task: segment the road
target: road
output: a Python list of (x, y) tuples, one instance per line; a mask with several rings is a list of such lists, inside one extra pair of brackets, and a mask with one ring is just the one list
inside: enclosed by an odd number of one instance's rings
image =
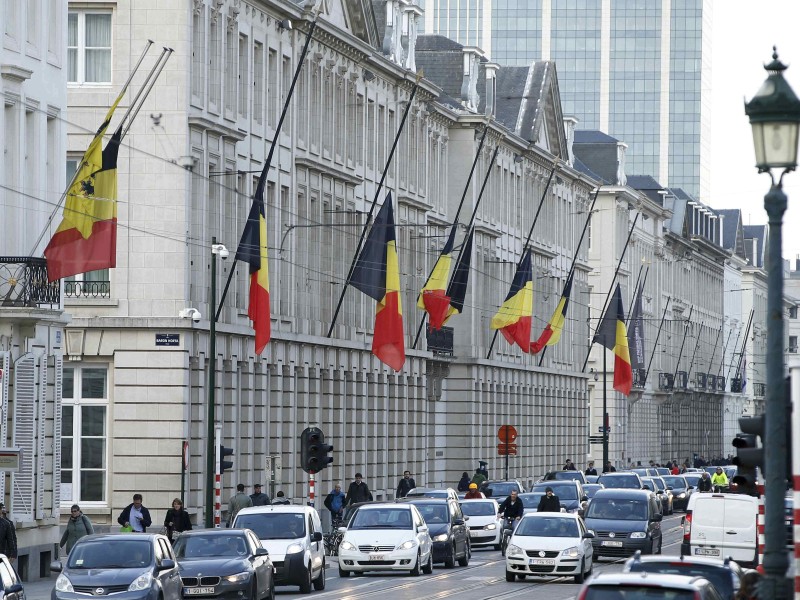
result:
[[(436, 600), (455, 597), (461, 600), (498, 600), (510, 598), (528, 598), (552, 600), (563, 600), (575, 598), (581, 586), (574, 583), (572, 578), (531, 578), (511, 583), (505, 582), (505, 562), (499, 552), (491, 549), (473, 551), (469, 566), (445, 569), (440, 565), (435, 565), (433, 574), (416, 577), (378, 573), (339, 579), (337, 568), (328, 568), (326, 590), (308, 595), (297, 594), (297, 588), (277, 587), (276, 596), (281, 599), (346, 600)], [(682, 536), (680, 525), (682, 513), (677, 513), (662, 520), (664, 554), (679, 555)], [(594, 567), (594, 573), (621, 571), (623, 561), (602, 558)]]

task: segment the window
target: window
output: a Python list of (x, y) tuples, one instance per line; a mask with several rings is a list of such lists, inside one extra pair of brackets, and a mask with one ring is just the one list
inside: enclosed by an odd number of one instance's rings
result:
[(264, 101), (264, 45), (258, 42), (254, 43), (253, 73), (254, 83), (253, 82), (254, 92), (253, 106), (254, 120), (259, 125), (263, 124)]
[(85, 366), (67, 367), (63, 369), (61, 452), (61, 502), (66, 505), (74, 503), (103, 503), (107, 501), (106, 494), (107, 464), (106, 458), (107, 448), (108, 369), (104, 366)]
[(239, 87), (238, 112), (241, 117), (246, 118), (248, 115), (249, 61), (248, 62), (249, 52), (248, 37), (240, 34), (239, 37), (238, 47)]
[(111, 83), (111, 12), (74, 11), (70, 10), (68, 14), (68, 82), (80, 84), (89, 83)]

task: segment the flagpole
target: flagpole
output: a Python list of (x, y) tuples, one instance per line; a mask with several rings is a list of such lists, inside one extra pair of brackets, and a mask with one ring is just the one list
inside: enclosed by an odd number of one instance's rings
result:
[(713, 348), (709, 363), (709, 373), (713, 365), (713, 361), (716, 351), (716, 349), (720, 340), (722, 331), (722, 326), (720, 326), (714, 348)]
[(419, 73), (416, 78), (406, 105), (402, 119), (397, 132), (378, 185), (376, 189), (373, 201), (368, 214), (363, 228), (344, 284), (326, 337), (330, 338), (332, 333), (354, 270), (368, 229), (391, 162), (397, 147), (415, 96), (423, 74)]
[(657, 347), (658, 343), (665, 319), (670, 301), (672, 296), (668, 296), (665, 305), (661, 320), (654, 343), (653, 352), (652, 350), (650, 361), (648, 362), (648, 366), (642, 386), (644, 386), (647, 380), (650, 371)]
[[(750, 318), (749, 319), (747, 328), (746, 328), (741, 351), (738, 353), (734, 353), (734, 356), (739, 355), (739, 360), (737, 361), (736, 378), (739, 378), (741, 367), (741, 357), (744, 351), (751, 327), (753, 319), (754, 311), (755, 310), (751, 310)], [(728, 377), (730, 377), (730, 372), (733, 367), (733, 360), (728, 371)]]
[[(50, 214), (29, 255), (33, 256), (34, 252), (41, 242), (45, 234), (51, 225), (56, 213), (61, 207), (69, 191), (75, 183), (75, 179), (80, 171), (80, 165), (78, 166), (60, 197), (56, 205)], [(120, 91), (117, 95), (118, 98), (123, 95), (129, 86), (135, 74), (139, 68), (150, 48), (154, 42), (148, 39), (147, 44), (134, 67)]]
[[(610, 287), (605, 300), (600, 314), (601, 318), (605, 314), (608, 302), (614, 289), (614, 283), (621, 267), (622, 262), (624, 258), (637, 222), (640, 214), (637, 212), (632, 224), (613, 276)], [(591, 343), (582, 367), (581, 372), (585, 371), (591, 352), (593, 343), (592, 345)]]
[(609, 440), (608, 423), (607, 400), (607, 348), (603, 345), (603, 385), (602, 406), (603, 448), (603, 469), (605, 469), (609, 461)]
[(161, 54), (148, 75), (145, 81), (124, 115), (118, 129), (122, 127), (128, 117), (130, 117), (121, 135), (121, 140), (126, 135), (141, 108), (149, 95), (159, 76), (174, 50), (171, 48), (164, 47)]
[(640, 268), (634, 288), (634, 293), (632, 294), (632, 298), (627, 315), (626, 320), (626, 327), (630, 320), (633, 309), (634, 304), (639, 291), (639, 286), (642, 275), (644, 269), (644, 265), (640, 265)]
[(693, 312), (694, 304), (690, 308), (690, 312), (687, 318), (684, 323), (684, 334), (679, 352), (676, 362), (675, 369), (673, 373), (673, 388), (674, 390), (675, 380), (677, 376), (677, 373), (680, 367), (680, 363), (690, 323), (691, 317)]
[[(317, 25), (318, 11), (310, 24), (306, 39), (303, 47), (281, 112), (264, 166), (261, 171), (260, 178), (265, 178), (269, 171), (274, 154), (276, 148), (279, 144), (281, 129), (289, 109), (294, 90), (304, 63), (313, 35), (315, 29)], [(230, 271), (224, 288), (221, 295), (215, 318), (219, 319), (229, 287), (236, 270), (235, 264)]]
[(702, 321), (699, 325), (700, 330), (698, 333), (698, 335), (695, 348), (693, 352), (692, 359), (691, 359), (689, 368), (687, 372), (687, 383), (688, 379), (691, 375), (692, 370), (696, 356), (700, 341), (702, 331), (703, 325)]
[[(468, 191), (488, 130), (488, 124), (487, 124), (481, 137), (477, 151), (471, 167), (453, 223), (454, 227), (458, 222), (460, 213)], [(491, 159), (474, 209), (469, 223), (466, 228), (468, 233), (477, 208), (480, 203), (488, 178), (490, 174), (499, 149), (499, 142)], [(425, 320), (425, 313), (423, 313), (416, 334), (412, 349), (416, 349)], [(463, 252), (463, 244), (457, 255), (456, 265), (458, 264)], [(435, 262), (426, 280), (430, 278), (436, 266)]]
[[(734, 331), (730, 330), (725, 345), (723, 349), (723, 354), (721, 358), (720, 365), (718, 370), (717, 377), (719, 377), (721, 373), (724, 361), (724, 358), (726, 354), (728, 345), (733, 332)], [(721, 333), (722, 327), (722, 326), (721, 326), (720, 331)]]
[[(517, 264), (517, 270), (525, 256), (525, 251), (529, 244), (536, 224), (537, 222), (553, 177), (558, 167), (558, 156), (554, 156), (553, 165), (544, 189), (536, 212), (525, 242), (522, 248), (521, 256)], [(487, 353), (486, 358), (489, 359), (493, 350), (494, 345), (497, 339), (499, 330), (495, 330), (490, 346)]]

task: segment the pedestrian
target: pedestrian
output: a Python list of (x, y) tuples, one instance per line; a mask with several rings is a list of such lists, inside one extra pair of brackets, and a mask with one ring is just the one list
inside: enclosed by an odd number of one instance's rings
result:
[(603, 468), (603, 473), (612, 472), (616, 472), (616, 468), (612, 465), (611, 461), (607, 461), (604, 467)]
[(587, 469), (585, 471), (585, 475), (594, 475), (594, 476), (598, 475), (596, 468), (594, 466), (594, 461), (589, 461), (587, 465)]
[(125, 528), (129, 528), (134, 532), (138, 532), (145, 533), (147, 529), (152, 523), (149, 511), (142, 503), (144, 497), (139, 493), (133, 494), (133, 502), (124, 509), (116, 521)]
[(472, 478), (470, 483), (475, 483), (479, 489), (482, 485), (488, 478), (483, 474), (481, 469), (478, 468)]
[(324, 501), (324, 506), (330, 511), (332, 524), (341, 520), (343, 516), (343, 510), (345, 503), (346, 495), (342, 492), (340, 484), (336, 484), (333, 491), (330, 492), (326, 497)]
[(545, 487), (545, 495), (541, 497), (537, 508), (537, 512), (560, 512), (561, 510), (560, 500), (554, 493), (552, 487)]
[(279, 490), (276, 494), (276, 498), (272, 501), (272, 505), (287, 505), (291, 503), (284, 495), (283, 491)]
[(570, 459), (566, 459), (565, 464), (563, 468), (563, 470), (567, 471), (568, 470), (577, 470), (572, 460)]
[(484, 494), (478, 490), (478, 486), (474, 483), (470, 483), (468, 486), (468, 490), (464, 497), (465, 500), (474, 499), (481, 499), (486, 498)]
[(361, 473), (355, 473), (355, 480), (349, 485), (345, 501), (345, 506), (352, 504), (374, 500), (367, 484), (363, 480)]
[(396, 492), (396, 498), (405, 498), (409, 491), (415, 488), (416, 486), (415, 480), (411, 477), (411, 473), (407, 470), (406, 470), (403, 477), (399, 481)]
[(172, 508), (168, 509), (164, 521), (164, 525), (168, 539), (172, 542), (177, 538), (174, 534), (179, 534), (183, 532), (192, 530), (192, 526), (188, 512), (183, 508), (183, 504), (180, 498), (175, 498), (172, 503)]
[(254, 489), (254, 493), (250, 495), (252, 502), (252, 506), (263, 506), (271, 504), (269, 496), (265, 493), (262, 492), (262, 486), (259, 482), (253, 485)]
[(236, 493), (230, 498), (227, 517), (228, 521), (228, 526), (231, 527), (238, 512), (243, 508), (253, 506), (253, 500), (244, 492), (245, 488), (244, 484), (238, 483), (236, 489)]
[(457, 491), (464, 492), (468, 491), (470, 483), (470, 478), (467, 472), (463, 472), (461, 478), (458, 483), (457, 487)]
[(78, 504), (73, 504), (71, 508), (71, 515), (61, 538), (59, 546), (63, 548), (66, 544), (66, 550), (69, 555), (73, 546), (80, 538), (94, 533), (93, 525), (89, 519), (82, 513)]
[(8, 510), (1, 501), (0, 504), (0, 516), (7, 524), (11, 531), (12, 541), (13, 547), (12, 556), (7, 557), (12, 561), (16, 560), (18, 547), (16, 529), (13, 520), (8, 517)]

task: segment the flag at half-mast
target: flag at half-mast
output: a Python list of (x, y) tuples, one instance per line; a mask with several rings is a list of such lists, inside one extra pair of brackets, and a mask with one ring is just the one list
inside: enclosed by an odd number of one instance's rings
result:
[(614, 389), (626, 395), (630, 393), (633, 379), (624, 314), (624, 309), (620, 287), (618, 283), (614, 293), (593, 339), (593, 343), (598, 342), (608, 349), (613, 351), (615, 355), (614, 374), (613, 385)]
[(499, 330), (510, 344), (517, 344), (526, 354), (530, 349), (530, 342), (533, 301), (532, 261), (530, 249), (526, 249), (522, 260), (519, 264), (513, 280), (511, 288), (505, 300), (491, 321), (491, 328)]
[(270, 307), (270, 299), (267, 244), (267, 231), (264, 192), (266, 177), (267, 173), (263, 172), (258, 182), (249, 214), (237, 251), (235, 259), (240, 260), (249, 264), (250, 281), (248, 315), (253, 324), (255, 335), (255, 353), (260, 356), (271, 337)]
[(389, 193), (378, 213), (361, 251), (349, 283), (377, 302), (372, 348), (373, 354), (382, 362), (396, 371), (401, 370), (405, 362), (404, 337), (399, 271), (391, 193)]
[(468, 285), (468, 280), (471, 262), (474, 228), (473, 226), (469, 232), (465, 241), (457, 264), (447, 291), (447, 295), (450, 299), (449, 304), (450, 304), (444, 324), (451, 316), (462, 313)]
[(531, 342), (530, 348), (530, 352), (535, 354), (539, 352), (546, 346), (551, 346), (555, 345), (559, 342), (564, 326), (572, 288), (574, 275), (575, 270), (571, 270), (566, 282), (559, 302), (550, 320), (543, 331), (538, 340)]
[(66, 195), (62, 220), (44, 251), (47, 262), (48, 281), (53, 281), (74, 275), (116, 266), (117, 211), (117, 164), (119, 148), (122, 136), (122, 125), (117, 129), (103, 150), (102, 146), (103, 136), (108, 128), (113, 114), (124, 94), (124, 89), (112, 105), (86, 151)]
[(450, 297), (446, 294), (449, 278), (456, 231), (459, 224), (454, 222), (447, 240), (428, 279), (422, 289), (417, 302), (417, 307), (427, 312), (429, 325), (432, 330), (440, 330), (447, 317), (450, 306)]
[(641, 371), (645, 370), (646, 364), (644, 330), (643, 307), (642, 303), (643, 285), (640, 285), (637, 290), (628, 324), (628, 342), (632, 369)]

